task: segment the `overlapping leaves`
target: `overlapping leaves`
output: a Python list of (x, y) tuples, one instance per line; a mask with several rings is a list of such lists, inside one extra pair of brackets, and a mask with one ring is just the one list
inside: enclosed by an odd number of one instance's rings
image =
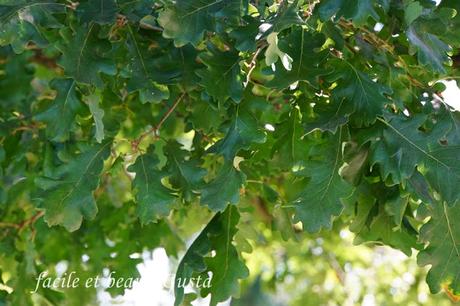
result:
[(397, 183), (403, 182), (412, 176), (417, 167), (423, 169), (431, 188), (440, 194), (443, 200), (453, 205), (460, 196), (459, 190), (456, 186), (460, 185), (460, 178), (459, 153), (460, 148), (458, 144), (452, 143), (444, 146), (441, 142), (447, 131), (442, 125), (435, 126), (431, 132), (424, 132), (420, 131), (420, 127), (425, 123), (427, 117), (422, 116), (411, 119), (394, 117), (389, 117), (385, 120), (380, 120), (384, 123), (383, 138), (378, 144), (374, 152), (374, 160), (382, 165), (382, 170), (384, 177), (391, 175), (393, 181)]
[[(418, 259), (419, 264), (424, 265), (432, 265), (427, 277), (427, 282), (432, 292), (439, 292), (442, 284), (447, 284), (456, 293), (460, 292), (459, 274), (460, 254), (460, 243), (455, 233), (459, 230), (458, 217), (460, 211), (457, 206), (452, 207), (448, 207), (447, 204), (439, 203), (430, 208), (432, 218), (421, 230), (420, 236), (423, 242), (429, 243), (428, 247), (419, 254)], [(438, 239), (438, 237), (443, 237), (443, 239)]]
[(103, 166), (104, 160), (109, 156), (111, 142), (107, 141), (99, 145), (95, 145), (82, 152), (68, 162), (61, 165), (55, 168), (51, 166), (42, 177), (36, 178), (36, 184), (43, 192), (38, 199), (40, 203), (39, 207), (45, 209), (45, 220), (50, 225), (63, 225), (70, 231), (76, 231), (81, 225), (83, 218), (91, 219), (95, 217), (97, 212), (97, 208), (93, 194), (94, 190), (98, 187)]
[(274, 78), (266, 85), (269, 86), (281, 89), (299, 81), (307, 81), (315, 85), (319, 76), (327, 73), (323, 66), (321, 67), (328, 55), (327, 52), (319, 50), (325, 41), (325, 37), (320, 34), (312, 34), (299, 27), (294, 30), (289, 36), (279, 42), (279, 49), (289, 55), (292, 59), (292, 66), (288, 71), (278, 60), (274, 74)]
[[(210, 305), (215, 305), (219, 302), (225, 301), (228, 297), (237, 294), (239, 290), (238, 280), (248, 276), (248, 269), (241, 260), (233, 243), (233, 238), (237, 230), (236, 226), (239, 219), (238, 209), (230, 205), (223, 213), (218, 213), (208, 224), (202, 231), (192, 244), (180, 262), (176, 275), (175, 282), (175, 305), (181, 305), (184, 295), (184, 288), (179, 285), (180, 280), (188, 279), (192, 276), (207, 271), (212, 271), (214, 276), (209, 287), (202, 291), (203, 297), (211, 293), (211, 300)], [(207, 256), (212, 250), (216, 255), (212, 257)], [(202, 278), (208, 278), (207, 273), (203, 273)], [(223, 237), (221, 236), (222, 230), (226, 233)]]
[(164, 27), (164, 31), (163, 36), (174, 39), (175, 45), (179, 47), (189, 43), (196, 45), (200, 42), (205, 31), (212, 31), (216, 25), (217, 19), (225, 16), (230, 19), (238, 18), (246, 8), (243, 1), (229, 0), (230, 1), (216, 0), (180, 0), (173, 5), (169, 5), (159, 16), (159, 24)]
[(319, 145), (317, 156), (323, 157), (319, 160), (311, 160), (307, 161), (305, 167), (295, 174), (301, 176), (309, 177), (310, 179), (297, 198), (292, 203), (295, 207), (296, 212), (295, 217), (298, 221), (302, 221), (303, 227), (309, 232), (318, 232), (322, 227), (329, 228), (332, 226), (332, 218), (340, 215), (343, 208), (340, 200), (348, 196), (352, 193), (352, 187), (339, 176), (339, 169), (342, 164), (342, 144), (345, 138), (345, 131), (340, 130), (332, 137), (328, 138), (324, 144)]
[[(269, 229), (266, 224), (259, 225), (259, 216), (271, 224), (283, 225), (283, 235), (299, 220), (305, 230), (312, 233), (332, 228), (333, 221), (341, 217), (356, 235), (355, 242), (383, 243), (410, 254), (413, 248), (420, 249), (419, 264), (432, 266), (427, 281), (433, 293), (447, 283), (454, 293), (459, 293), (458, 226), (460, 171), (459, 114), (446, 107), (434, 81), (458, 77), (456, 55), (450, 46), (458, 46), (456, 3), (443, 0), (439, 8), (429, 1), (409, 1), (397, 6), (385, 1), (356, 0), (294, 1), (227, 1), (213, 0), (143, 1), (36, 1), (0, 1), (0, 116), (1, 172), (0, 213), (20, 236), (27, 232), (28, 245), (10, 235), (0, 235), (0, 248), (17, 249), (11, 260), (25, 256), (27, 264), (17, 266), (21, 273), (30, 273), (43, 265), (53, 265), (63, 257), (82, 271), (93, 265), (100, 274), (105, 260), (125, 275), (135, 275), (135, 260), (123, 261), (133, 253), (159, 246), (157, 229), (166, 235), (168, 254), (178, 256), (177, 234), (189, 237), (211, 218), (182, 258), (177, 271), (177, 278), (213, 275), (211, 287), (200, 290), (202, 297), (211, 294), (212, 306), (238, 294), (240, 280), (249, 275), (240, 253), (252, 249), (237, 235), (241, 212), (254, 217), (243, 225)], [(49, 226), (60, 225), (73, 232), (82, 226), (82, 245), (86, 246), (92, 265), (81, 268), (83, 250), (72, 249), (76, 254), (55, 251), (48, 259), (38, 258), (33, 244), (34, 224), (42, 215)], [(55, 240), (37, 239), (38, 253), (63, 241), (72, 246), (67, 235), (38, 223), (38, 238), (51, 231)], [(30, 301), (18, 296), (29, 290), (25, 282), (13, 293), (22, 304)], [(176, 286), (176, 306), (189, 299), (181, 288)], [(170, 228), (181, 227), (183, 222), (196, 222), (190, 231), (181, 229), (172, 234)], [(133, 239), (135, 232), (148, 232), (154, 241)], [(171, 103), (164, 101), (179, 93), (188, 98)], [(417, 220), (423, 209), (430, 220)], [(86, 222), (95, 218), (102, 204), (101, 220)], [(371, 52), (382, 47), (384, 52), (377, 57)], [(37, 208), (42, 211), (22, 221)], [(196, 220), (184, 220), (194, 212)], [(378, 20), (384, 29), (373, 28)], [(111, 259), (99, 252), (115, 254)], [(23, 274), (14, 283), (22, 283)]]
[(351, 64), (345, 61), (333, 60), (332, 65), (335, 70), (332, 78), (338, 82), (337, 88), (332, 92), (333, 98), (339, 101), (344, 98), (346, 104), (351, 104), (351, 108), (356, 114), (355, 121), (369, 124), (375, 121), (376, 117), (382, 113), (385, 105), (389, 102), (385, 95), (391, 93), (391, 89), (381, 84), (376, 81), (374, 82), (369, 75), (359, 70)]
[(171, 191), (162, 184), (161, 180), (166, 174), (157, 168), (158, 159), (154, 153), (154, 147), (150, 147), (148, 151), (137, 158), (135, 163), (127, 169), (135, 173), (135, 178), (133, 181), (133, 185), (138, 203), (138, 208), (137, 212), (142, 223), (148, 223), (157, 219), (168, 215), (174, 202), (175, 198)]

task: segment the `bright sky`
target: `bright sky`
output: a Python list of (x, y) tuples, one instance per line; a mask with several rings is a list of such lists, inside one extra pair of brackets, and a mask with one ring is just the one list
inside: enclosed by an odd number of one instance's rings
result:
[[(174, 275), (172, 269), (171, 264), (164, 249), (158, 248), (151, 252), (144, 252), (143, 256), (144, 262), (137, 267), (141, 275), (141, 281), (134, 284), (133, 288), (126, 291), (125, 296), (114, 299), (110, 299), (110, 295), (105, 292), (99, 292), (100, 306), (107, 306), (117, 305), (130, 306), (170, 306), (174, 304), (174, 294), (170, 286), (173, 282)], [(201, 299), (191, 303), (196, 306), (205, 306), (209, 305), (209, 299)], [(229, 303), (221, 303), (219, 306), (229, 305)]]
[(441, 81), (446, 85), (447, 89), (443, 92), (444, 101), (458, 111), (460, 111), (460, 90), (455, 80), (452, 80), (448, 81)]

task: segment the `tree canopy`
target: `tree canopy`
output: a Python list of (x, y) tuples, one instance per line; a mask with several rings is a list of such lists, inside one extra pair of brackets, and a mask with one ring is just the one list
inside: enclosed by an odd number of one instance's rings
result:
[[(115, 271), (118, 277), (136, 277), (142, 251), (162, 247), (177, 261), (176, 279), (213, 275), (210, 287), (197, 290), (200, 296), (210, 296), (211, 306), (233, 297), (233, 305), (277, 305), (266, 292), (294, 292), (288, 305), (316, 305), (330, 301), (344, 302), (346, 294), (314, 285), (326, 281), (332, 270), (338, 287), (343, 281), (340, 275), (350, 262), (359, 265), (370, 264), (367, 246), (387, 245), (417, 259), (418, 266), (427, 267), (426, 282), (432, 294), (442, 291), (455, 300), (460, 291), (460, 114), (443, 101), (443, 80), (460, 79), (460, 2), (455, 0), (320, 0), (157, 0), (13, 0), (0, 1), (0, 305), (93, 305), (97, 289), (81, 287), (59, 290), (43, 288), (32, 294), (41, 271), (59, 277), (59, 262), (83, 278)], [(411, 267), (416, 279), (402, 299), (414, 302), (417, 298), (417, 284), (424, 282), (424, 269)], [(175, 286), (175, 305), (187, 305), (197, 296)], [(125, 288), (107, 288), (112, 295), (123, 294)], [(343, 238), (351, 231), (357, 248)], [(446, 302), (445, 296), (429, 296), (430, 301)], [(388, 291), (378, 301), (397, 304), (388, 300)], [(402, 267), (391, 275), (406, 273)]]

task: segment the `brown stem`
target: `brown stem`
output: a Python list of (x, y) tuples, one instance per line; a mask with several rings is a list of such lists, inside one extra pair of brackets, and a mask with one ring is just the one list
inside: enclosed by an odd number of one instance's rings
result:
[(251, 202), (257, 211), (259, 216), (263, 219), (263, 221), (267, 223), (271, 223), (273, 221), (273, 217), (270, 213), (263, 198), (259, 197), (255, 197)]
[(18, 229), (20, 228), (18, 224), (5, 222), (0, 222), (0, 228), (3, 227), (9, 227)]
[(44, 215), (44, 211), (40, 211), (28, 219), (24, 220), (21, 222), (17, 224), (16, 223), (0, 222), (0, 227), (9, 227), (14, 228), (20, 231), (23, 229), (28, 226), (32, 226), (38, 219)]
[[(360, 27), (359, 30), (363, 33), (362, 38), (372, 45), (377, 48), (382, 48), (391, 54), (398, 62), (399, 66), (405, 69), (407, 77), (410, 83), (416, 87), (422, 88), (426, 88), (426, 86), (420, 82), (409, 73), (409, 70), (407, 65), (403, 58), (399, 55), (395, 54), (394, 47), (371, 31), (364, 27)], [(338, 24), (343, 28), (352, 31), (356, 31), (356, 29), (353, 24), (354, 23), (341, 19)], [(355, 54), (359, 53), (346, 43), (346, 47)]]
[(22, 126), (15, 128), (11, 133), (12, 135), (16, 135), (18, 132), (23, 131), (32, 131), (36, 130), (32, 127), (28, 126)]
[[(359, 30), (360, 30), (364, 33), (363, 38), (370, 43), (380, 48), (384, 48), (385, 49), (392, 54), (394, 54), (394, 46), (393, 46), (389, 44), (384, 40), (379, 37), (374, 33), (364, 27), (360, 27)], [(339, 25), (346, 29), (351, 30), (355, 30), (354, 24), (350, 22), (343, 19), (339, 20)]]
[(57, 58), (55, 58), (49, 57), (43, 54), (42, 50), (35, 46), (36, 47), (30, 47), (34, 52), (34, 56), (30, 58), (29, 59), (30, 62), (36, 63), (44, 66), (51, 69), (55, 69), (59, 67), (57, 64)]
[(136, 139), (131, 143), (134, 150), (135, 151), (137, 151), (139, 145), (144, 138), (150, 134), (153, 133), (154, 137), (158, 137), (158, 132), (164, 123), (168, 118), (174, 111), (175, 109), (187, 93), (182, 93), (175, 101), (171, 107), (168, 110), (162, 117), (157, 125), (153, 126), (152, 128), (147, 131), (143, 133)]
[(264, 45), (259, 46), (253, 56), (250, 63), (249, 64), (249, 69), (247, 74), (246, 81), (244, 84), (245, 88), (251, 79), (251, 75), (253, 71), (256, 67), (257, 62), (257, 58), (262, 50), (268, 45), (266, 44), (262, 44)]
[(185, 95), (185, 93), (181, 93), (183, 94), (179, 96), (174, 103), (163, 116), (158, 124), (155, 129), (155, 132), (159, 130), (163, 124), (172, 113), (178, 105)]
[(334, 271), (335, 275), (342, 286), (346, 285), (345, 284), (345, 278), (346, 276), (344, 271), (333, 253), (329, 253), (328, 256), (330, 265)]
[(40, 211), (35, 214), (35, 215), (30, 218), (25, 220), (19, 224), (19, 228), (22, 229), (27, 226), (31, 226), (40, 218), (44, 215), (44, 211)]

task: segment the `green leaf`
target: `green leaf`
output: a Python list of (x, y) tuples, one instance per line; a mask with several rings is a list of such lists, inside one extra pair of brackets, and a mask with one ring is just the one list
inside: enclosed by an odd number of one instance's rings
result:
[(417, 238), (411, 233), (403, 227), (396, 227), (392, 217), (382, 212), (380, 212), (377, 216), (373, 218), (368, 227), (359, 232), (354, 241), (355, 244), (360, 244), (364, 242), (375, 242), (380, 244), (383, 243), (392, 247), (400, 250), (410, 257), (412, 253), (412, 248), (417, 248)]
[(399, 197), (399, 196), (389, 200), (388, 201), (385, 205), (385, 210), (388, 215), (393, 217), (393, 222), (400, 228), (401, 225), (403, 221), (404, 214), (406, 210), (409, 203), (409, 201), (408, 197)]
[(352, 222), (349, 227), (351, 232), (358, 233), (364, 230), (368, 223), (369, 216), (372, 210), (375, 206), (376, 199), (368, 192), (369, 186), (368, 184), (360, 184), (356, 190), (359, 191), (354, 193), (351, 197), (346, 199), (347, 202), (351, 202), (354, 204), (352, 205), (354, 218)]
[(101, 101), (101, 97), (98, 93), (94, 93), (86, 97), (86, 100), (89, 106), (90, 111), (93, 117), (95, 124), (95, 138), (98, 143), (101, 143), (104, 138), (105, 134), (104, 133), (104, 125), (102, 119), (104, 115), (104, 110), (100, 108), (99, 103), (100, 99)]
[(158, 21), (164, 29), (163, 34), (164, 37), (174, 39), (174, 43), (178, 48), (186, 44), (191, 43), (196, 47), (202, 38), (205, 31), (212, 31), (216, 17), (220, 16), (239, 17), (242, 12), (245, 11), (245, 1), (235, 0), (180, 0), (169, 6), (159, 14)]
[(419, 17), (422, 13), (423, 12), (423, 8), (418, 1), (413, 1), (415, 2), (411, 2), (407, 5), (406, 6), (404, 10), (405, 14), (405, 21), (407, 26), (411, 25), (413, 21)]
[[(359, 70), (347, 61), (339, 60), (334, 60), (330, 62), (336, 70), (331, 77), (332, 80), (337, 81), (337, 87), (332, 91), (333, 98), (338, 100), (345, 99), (345, 103), (351, 103), (353, 111), (356, 115), (353, 119), (359, 124), (362, 123), (367, 125), (373, 123), (378, 115), (382, 114), (384, 107), (389, 101), (385, 95), (392, 93), (391, 89), (372, 80), (369, 75)], [(349, 106), (342, 108), (348, 113)]]
[(353, 202), (354, 218), (353, 222), (350, 226), (350, 230), (356, 234), (353, 244), (358, 244), (367, 243), (379, 245), (384, 244), (400, 250), (408, 256), (412, 255), (412, 249), (419, 249), (421, 245), (417, 243), (416, 231), (408, 221), (405, 215), (406, 210), (411, 210), (408, 207), (408, 199), (407, 195), (403, 198), (397, 187), (387, 187), (382, 182), (376, 181), (362, 180), (352, 197), (347, 199), (347, 203)]
[(271, 26), (269, 30), (275, 32), (280, 32), (287, 28), (289, 28), (295, 25), (303, 25), (305, 24), (302, 18), (299, 14), (300, 12), (299, 5), (299, 1), (295, 0), (291, 5), (289, 2), (282, 2), (277, 12), (273, 17), (268, 19), (267, 21)]
[(442, 35), (443, 39), (452, 47), (457, 48), (460, 46), (460, 40), (457, 34), (457, 30), (460, 24), (460, 17), (459, 13), (460, 9), (460, 3), (455, 0), (443, 0), (438, 7), (439, 9), (435, 12), (439, 14), (438, 17), (431, 20), (427, 23), (428, 29), (432, 28), (433, 23), (441, 31), (437, 31), (437, 35)]
[(162, 86), (154, 82), (154, 78), (158, 78), (158, 74), (162, 79), (164, 72), (156, 67), (153, 59), (149, 51), (147, 42), (140, 40), (137, 33), (134, 33), (130, 25), (128, 23), (127, 28), (128, 37), (127, 37), (126, 43), (130, 56), (130, 60), (128, 64), (127, 69), (130, 75), (127, 87), (129, 92), (139, 91), (141, 102), (159, 102), (169, 97), (169, 92), (167, 86)]
[(381, 165), (383, 178), (387, 178), (390, 174), (392, 179), (396, 183), (403, 182), (413, 175), (416, 167), (422, 167), (426, 173), (426, 177), (432, 189), (438, 192), (442, 197), (446, 201), (451, 205), (460, 197), (460, 191), (458, 187), (460, 183), (460, 145), (445, 146), (440, 144), (440, 141), (446, 133), (445, 127), (441, 126), (437, 126), (430, 133), (420, 131), (420, 128), (426, 120), (425, 116), (420, 116), (410, 119), (399, 116), (389, 116), (387, 120), (379, 119), (385, 126), (383, 133), (383, 139), (376, 144), (373, 153), (373, 160)]
[(376, 1), (370, 0), (325, 0), (320, 3), (318, 8), (320, 17), (324, 21), (334, 16), (337, 20), (341, 17), (352, 20), (356, 25), (360, 26), (365, 24), (370, 16), (377, 21), (379, 20), (379, 16), (374, 7)]
[[(370, 247), (384, 244), (410, 254), (411, 250), (424, 248), (433, 271), (430, 281), (451, 295), (460, 290), (449, 290), (449, 282), (457, 284), (457, 268), (449, 243), (445, 217), (434, 211), (443, 203), (453, 226), (460, 196), (460, 114), (446, 104), (451, 102), (450, 90), (460, 74), (459, 0), (403, 0), (258, 0), (0, 0), (0, 276), (0, 305), (91, 305), (97, 300), (97, 288), (40, 288), (32, 295), (39, 272), (47, 271), (52, 278), (60, 275), (55, 266), (64, 259), (80, 279), (105, 275), (106, 269), (116, 272), (115, 279), (137, 276), (142, 251), (163, 247), (169, 258), (180, 258), (183, 246), (198, 234), (178, 267), (177, 280), (194, 280), (194, 284), (176, 290), (176, 305), (191, 305), (196, 297), (208, 295), (207, 303), (254, 304), (325, 304), (347, 304), (340, 285), (348, 275), (339, 266), (373, 265)], [(410, 257), (384, 269), (371, 269), (377, 282), (364, 281), (355, 301), (362, 301), (367, 291), (388, 293), (374, 295), (376, 304), (409, 304), (426, 291), (421, 283), (426, 269), (413, 270)], [(414, 282), (402, 294), (390, 295), (384, 287), (409, 266)], [(425, 296), (427, 305), (443, 305), (443, 295)], [(195, 282), (212, 274), (212, 288), (204, 288)], [(114, 287), (105, 290), (115, 297), (126, 290)], [(251, 280), (242, 280), (247, 274), (243, 257), (251, 268)], [(239, 285), (247, 298), (235, 301)], [(364, 245), (351, 247), (352, 236)], [(460, 231), (452, 226), (452, 236), (456, 239)], [(307, 260), (311, 269), (296, 264)], [(326, 277), (334, 286), (322, 286)], [(275, 294), (283, 292), (282, 302)], [(183, 94), (187, 99), (172, 99)]]
[(416, 24), (413, 24), (407, 29), (406, 34), (409, 41), (413, 47), (417, 52), (417, 56), (418, 60), (421, 65), (426, 66), (436, 72), (444, 73), (446, 71), (444, 64), (449, 62), (451, 58), (446, 54), (451, 51), (450, 46), (443, 42), (436, 36), (424, 30)]
[(310, 133), (315, 130), (328, 131), (335, 134), (338, 128), (342, 126), (348, 122), (349, 115), (353, 112), (351, 104), (346, 103), (345, 99), (341, 99), (339, 100), (333, 100), (326, 104), (322, 104), (318, 103), (314, 105), (314, 118), (307, 118), (304, 125), (305, 133)]
[(235, 169), (231, 163), (226, 163), (221, 169), (217, 177), (205, 185), (201, 192), (201, 204), (206, 205), (213, 211), (224, 211), (229, 204), (236, 205), (240, 199), (240, 190), (246, 179), (244, 173)]
[[(24, 52), (21, 56), (17, 55), (13, 56), (13, 52), (8, 53), (4, 52), (2, 54), (6, 60), (0, 66), (2, 71), (2, 75), (0, 78), (0, 98), (4, 112), (9, 111), (14, 111), (18, 109), (22, 112), (26, 109), (25, 105), (31, 105), (25, 102), (29, 96), (31, 89), (31, 82), (34, 76), (33, 72), (27, 64), (29, 59), (29, 58)], [(7, 129), (3, 129), (0, 133), (5, 133)]]
[(229, 98), (236, 102), (240, 102), (242, 98), (243, 90), (242, 75), (240, 65), (240, 57), (236, 51), (221, 51), (215, 46), (211, 44), (208, 44), (207, 53), (201, 53), (199, 57), (207, 69), (198, 70), (197, 74), (201, 79), (200, 83), (206, 90), (208, 94), (220, 102), (223, 103)]
[(356, 185), (360, 182), (363, 174), (366, 170), (367, 163), (369, 152), (368, 148), (364, 146), (360, 147), (357, 143), (353, 142), (347, 142), (344, 146), (343, 151), (344, 149), (344, 163), (340, 170), (340, 174), (343, 179), (351, 184)]
[(186, 201), (191, 201), (194, 194), (196, 194), (199, 189), (204, 183), (203, 178), (206, 174), (206, 170), (200, 167), (200, 161), (196, 159), (187, 159), (187, 151), (181, 149), (179, 143), (175, 142), (170, 142), (165, 146), (164, 150), (168, 160), (166, 166), (167, 171), (170, 175), (169, 180), (172, 186), (181, 190), (183, 197)]
[(413, 194), (415, 195), (416, 199), (418, 199), (422, 200), (422, 202), (426, 204), (430, 204), (434, 202), (434, 200), (431, 194), (430, 193), (430, 189), (428, 183), (423, 175), (417, 170), (416, 170), (412, 176), (408, 179), (408, 183), (406, 188)]
[(133, 2), (133, 0), (116, 0), (117, 3), (120, 9), (120, 13), (126, 16), (128, 20), (134, 22), (138, 22), (144, 17), (150, 14), (153, 8), (154, 0), (137, 0)]
[(302, 138), (304, 134), (304, 130), (301, 124), (301, 114), (300, 109), (296, 107), (288, 114), (286, 114), (285, 119), (276, 127), (274, 135), (276, 140), (272, 147), (272, 154), (276, 152), (280, 157), (280, 162), (285, 168), (292, 169), (292, 166), (307, 158), (309, 150), (308, 142)]
[(45, 209), (45, 220), (49, 226), (58, 225), (63, 225), (68, 231), (76, 231), (81, 225), (83, 218), (90, 219), (94, 218), (98, 210), (93, 195), (93, 191), (98, 187), (104, 161), (110, 154), (111, 141), (107, 141), (99, 145), (92, 146), (76, 156), (68, 162), (61, 165), (54, 169), (50, 175), (39, 177), (35, 180), (35, 184), (43, 191), (39, 199), (39, 207)]
[(116, 17), (118, 10), (116, 2), (113, 0), (90, 0), (83, 3), (78, 4), (78, 12), (81, 17), (81, 22), (87, 23), (92, 21), (101, 24), (106, 24), (113, 23), (116, 19)]
[(460, 145), (460, 112), (453, 109), (444, 103), (439, 110), (438, 125), (445, 125), (447, 130), (445, 137), (446, 143), (452, 145)]
[(94, 85), (98, 87), (102, 87), (103, 83), (99, 74), (103, 73), (111, 75), (115, 74), (115, 66), (114, 62), (105, 57), (105, 53), (110, 49), (110, 43), (105, 40), (99, 39), (97, 35), (98, 31), (97, 26), (92, 24), (88, 27), (81, 26), (77, 28), (75, 34), (66, 29), (61, 32), (66, 44), (58, 46), (62, 53), (62, 57), (59, 63), (64, 68), (65, 74), (74, 78), (78, 82)]
[[(402, 118), (395, 117), (385, 121), (388, 127), (384, 131), (383, 140), (377, 143), (373, 150), (372, 158), (375, 163), (379, 163), (382, 168), (382, 175), (385, 180), (390, 176), (393, 182), (401, 182), (405, 179), (411, 177), (415, 170), (417, 164), (424, 155), (426, 142), (426, 137), (417, 129), (425, 122), (425, 117), (419, 117), (415, 119), (409, 120)], [(414, 141), (418, 137), (418, 142), (422, 142), (425, 144), (420, 148)], [(413, 132), (407, 135), (401, 133), (404, 131), (407, 133)], [(416, 153), (421, 153), (421, 156)], [(415, 149), (415, 154), (413, 154)]]
[(419, 265), (423, 266), (428, 265), (432, 265), (427, 276), (427, 282), (431, 292), (438, 293), (444, 284), (453, 289), (455, 295), (460, 293), (460, 242), (457, 234), (460, 230), (460, 212), (458, 200), (454, 207), (449, 207), (445, 204), (437, 203), (429, 208), (432, 216), (430, 221), (421, 228), (420, 235), (420, 239), (429, 245), (417, 256)]
[[(184, 288), (180, 285), (188, 282), (193, 275), (200, 274), (201, 279), (205, 279), (209, 277), (207, 272), (212, 272), (213, 276), (211, 281), (210, 288), (201, 288), (201, 296), (211, 294), (211, 298), (210, 305), (215, 305), (235, 295), (239, 292), (239, 279), (246, 278), (249, 271), (239, 256), (233, 242), (236, 233), (239, 216), (238, 210), (234, 206), (230, 206), (222, 213), (217, 213), (201, 232), (191, 245), (181, 260), (177, 269), (174, 286), (175, 288), (175, 306), (181, 305), (184, 298)], [(211, 250), (215, 253), (213, 256), (204, 257), (209, 254)], [(222, 231), (225, 231), (225, 235), (221, 235)]]
[(137, 210), (137, 214), (142, 224), (147, 224), (150, 222), (155, 221), (159, 218), (168, 215), (175, 201), (175, 197), (170, 189), (166, 188), (162, 183), (162, 178), (166, 176), (165, 171), (158, 170), (157, 166), (159, 161), (154, 151), (154, 147), (150, 146), (146, 153), (138, 156), (135, 163), (133, 165), (129, 166), (127, 170), (136, 174), (135, 178), (132, 183), (133, 188), (138, 205)]
[(176, 271), (174, 283), (175, 305), (176, 306), (182, 305), (182, 301), (184, 300), (184, 286), (181, 285), (187, 280), (190, 280), (194, 274), (204, 272), (207, 266), (204, 260), (204, 258), (209, 252), (211, 248), (210, 242), (208, 236), (210, 229), (215, 221), (222, 217), (217, 213), (214, 217), (201, 232), (198, 237), (194, 240), (181, 260)]
[(341, 178), (339, 174), (339, 169), (342, 163), (342, 144), (345, 131), (340, 128), (336, 135), (328, 138), (325, 143), (319, 146), (317, 154), (323, 158), (320, 160), (313, 160), (306, 162), (305, 168), (295, 173), (299, 176), (308, 176), (310, 179), (306, 186), (292, 203), (295, 209), (295, 219), (302, 222), (304, 229), (311, 233), (317, 232), (322, 228), (331, 228), (332, 224), (332, 217), (339, 216), (342, 211), (343, 207), (340, 199), (350, 196), (352, 192), (352, 187)]
[(247, 111), (239, 111), (239, 107), (237, 112), (224, 138), (220, 140), (207, 150), (212, 153), (222, 154), (226, 160), (231, 161), (241, 149), (248, 149), (254, 143), (264, 143), (266, 140), (266, 134), (258, 128), (256, 121)]
[(318, 4), (317, 9), (318, 9), (320, 18), (324, 21), (326, 21), (334, 16), (340, 9), (343, 3), (343, 0), (326, 0), (322, 1)]
[[(186, 87), (195, 89), (198, 82), (198, 77), (195, 72), (203, 66), (194, 59), (197, 57), (198, 52), (192, 46), (188, 45), (181, 48), (174, 48), (154, 59), (153, 66), (148, 71), (155, 72), (152, 76), (152, 78), (156, 83), (169, 85), (178, 83)], [(186, 60), (190, 58), (194, 60)]]
[[(52, 0), (43, 0), (27, 1), (21, 0), (15, 1), (2, 1), (0, 5), (0, 25), (2, 29), (0, 32), (0, 45), (6, 45), (10, 44), (16, 53), (22, 53), (29, 42), (33, 42), (41, 47), (47, 46), (48, 42), (42, 32), (42, 26), (51, 27), (60, 27), (61, 25), (53, 16), (52, 14), (65, 12), (65, 5)], [(30, 16), (25, 19), (24, 16)]]
[(270, 295), (264, 292), (265, 291), (262, 285), (263, 283), (261, 279), (260, 274), (247, 290), (244, 295), (237, 299), (232, 299), (230, 306), (244, 306), (248, 305), (257, 306), (276, 306), (278, 305)]
[(123, 98), (118, 95), (110, 89), (106, 88), (100, 94), (101, 99), (100, 106), (104, 111), (104, 115), (103, 120), (105, 137), (116, 137), (124, 123), (127, 117), (127, 109), (123, 105)]
[(83, 105), (77, 96), (75, 87), (76, 83), (73, 79), (55, 79), (50, 82), (50, 87), (56, 90), (57, 94), (55, 100), (47, 110), (35, 116), (37, 120), (45, 122), (47, 126), (46, 132), (50, 140), (61, 142), (67, 140), (69, 137), (69, 133), (74, 123), (75, 117), (82, 108)]
[(259, 33), (259, 29), (260, 23), (257, 19), (250, 16), (244, 16), (242, 20), (244, 21), (244, 25), (238, 27), (228, 34), (231, 38), (235, 39), (236, 43), (235, 42), (235, 47), (238, 51), (247, 52), (256, 51), (256, 41), (255, 36)]
[(202, 288), (201, 295), (204, 296), (210, 293), (211, 297), (210, 305), (214, 306), (239, 293), (239, 280), (248, 277), (249, 271), (239, 256), (237, 250), (233, 244), (233, 238), (237, 231), (237, 225), (240, 217), (237, 208), (230, 206), (220, 215), (219, 222), (212, 223), (209, 229), (209, 237), (212, 247), (215, 252), (215, 256), (205, 258), (208, 271), (212, 272), (212, 278), (210, 288)]
[(328, 56), (328, 52), (318, 50), (325, 43), (325, 37), (321, 34), (312, 34), (300, 27), (296, 27), (295, 30), (290, 33), (290, 35), (280, 40), (278, 44), (281, 51), (289, 55), (292, 60), (292, 66), (289, 71), (285, 68), (286, 66), (279, 62), (275, 65), (274, 78), (268, 82), (267, 86), (275, 88), (282, 89), (298, 81), (306, 81), (312, 84), (317, 84), (317, 78), (321, 75), (327, 74), (327, 70), (326, 70), (320, 66), (324, 63)]

